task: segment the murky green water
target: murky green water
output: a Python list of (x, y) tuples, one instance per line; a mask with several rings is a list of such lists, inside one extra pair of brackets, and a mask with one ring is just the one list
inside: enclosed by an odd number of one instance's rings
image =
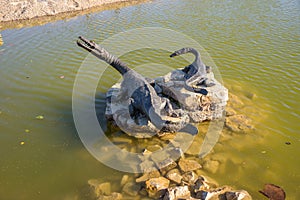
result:
[[(72, 90), (76, 74), (87, 53), (76, 47), (75, 42), (78, 35), (84, 35), (88, 38), (95, 38), (98, 43), (114, 34), (130, 29), (153, 26), (167, 28), (182, 32), (199, 42), (209, 53), (220, 70), (225, 84), (231, 92), (245, 99), (245, 107), (241, 110), (256, 122), (256, 131), (250, 134), (226, 136), (216, 145), (213, 156), (225, 159), (215, 174), (206, 173), (221, 184), (227, 184), (239, 189), (247, 189), (255, 199), (264, 199), (257, 191), (266, 183), (273, 183), (285, 188), (288, 199), (300, 199), (299, 145), (300, 89), (300, 5), (298, 0), (250, 1), (183, 1), (159, 0), (149, 3), (96, 13), (34, 27), (0, 31), (5, 44), (0, 47), (0, 67), (1, 71), (0, 88), (0, 153), (0, 199), (12, 200), (17, 199), (66, 199), (80, 193), (89, 178), (112, 179), (122, 174), (104, 166), (90, 155), (83, 146), (78, 136), (73, 122), (71, 102)], [(104, 92), (120, 77), (112, 70), (113, 74), (104, 76), (99, 86), (99, 93)], [(143, 55), (132, 55), (128, 61), (132, 64), (143, 61)], [(257, 97), (252, 100), (245, 98), (250, 93), (255, 93)], [(98, 104), (103, 106), (103, 100), (99, 96)], [(35, 118), (39, 115), (45, 116), (42, 121)], [(144, 72), (144, 75), (149, 75), (153, 72)], [(284, 144), (290, 141), (290, 145)]]

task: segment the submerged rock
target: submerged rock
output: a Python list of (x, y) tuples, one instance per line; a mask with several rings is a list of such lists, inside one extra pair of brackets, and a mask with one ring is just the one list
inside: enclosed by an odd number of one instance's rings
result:
[(220, 163), (218, 161), (214, 160), (208, 160), (204, 162), (203, 167), (204, 169), (211, 173), (216, 173), (219, 167)]
[(123, 176), (120, 182), (120, 185), (123, 186), (129, 181), (129, 176), (127, 175), (123, 175)]
[(90, 179), (89, 181), (88, 179), (88, 183), (92, 188), (93, 186), (95, 194), (98, 198), (99, 197), (102, 195), (110, 195), (111, 193), (111, 184), (108, 182), (104, 182), (103, 184), (100, 180), (94, 179)]
[(129, 182), (125, 184), (122, 191), (126, 194), (127, 194), (131, 196), (137, 196), (139, 191), (140, 191), (141, 187), (141, 186), (137, 184), (132, 182)]
[(120, 193), (115, 192), (110, 195), (102, 195), (96, 200), (121, 200), (123, 199), (123, 195)]
[(234, 115), (226, 118), (225, 122), (225, 126), (231, 131), (237, 133), (245, 133), (249, 132), (254, 129), (251, 119), (243, 115)]

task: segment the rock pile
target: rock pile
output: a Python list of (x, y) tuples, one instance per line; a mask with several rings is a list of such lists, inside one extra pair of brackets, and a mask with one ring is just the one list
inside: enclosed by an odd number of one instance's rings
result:
[(144, 174), (141, 174), (136, 177), (125, 175), (122, 178), (118, 187), (122, 188), (121, 191), (115, 192), (111, 192), (111, 183), (107, 182), (101, 182), (98, 180), (92, 179), (88, 181), (93, 194), (93, 199), (102, 200), (140, 199), (144, 200), (151, 199), (174, 200), (182, 199), (197, 200), (252, 200), (251, 196), (244, 190), (234, 190), (228, 186), (223, 186), (219, 187), (217, 183), (202, 175), (201, 169), (202, 167), (197, 161), (192, 159), (180, 158), (179, 161), (173, 161), (169, 160), (165, 162), (165, 166), (160, 169), (156, 168), (155, 170), (151, 169), (150, 171), (145, 170)]

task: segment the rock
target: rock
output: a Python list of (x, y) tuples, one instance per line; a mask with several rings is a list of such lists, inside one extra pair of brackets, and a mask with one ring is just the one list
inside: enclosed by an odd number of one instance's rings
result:
[(155, 170), (145, 173), (140, 177), (136, 179), (136, 181), (137, 183), (142, 182), (144, 182), (152, 178), (157, 178), (161, 176), (159, 171), (158, 170)]
[(176, 134), (166, 134), (162, 136), (159, 138), (162, 140), (168, 141), (166, 140), (173, 140), (176, 136)]
[(252, 198), (247, 191), (242, 190), (240, 191), (229, 191), (222, 195), (220, 196), (223, 196), (218, 198), (221, 198), (219, 199), (224, 198), (224, 200), (252, 200)]
[(149, 172), (155, 170), (157, 170), (156, 166), (155, 168), (155, 163), (153, 161), (149, 160), (146, 160), (140, 163), (140, 170), (145, 173), (145, 172)]
[(204, 162), (203, 167), (203, 168), (209, 172), (214, 174), (215, 173), (216, 173), (219, 167), (220, 163), (218, 161), (212, 160), (208, 160)]
[[(197, 199), (197, 200), (201, 199), (199, 200), (208, 200), (206, 199), (208, 192), (206, 191), (200, 190), (202, 191), (199, 191), (194, 194), (193, 193), (193, 198)], [(217, 199), (210, 199), (213, 200), (219, 200)]]
[(182, 175), (182, 179), (183, 183), (185, 183), (187, 185), (193, 185), (196, 181), (198, 178), (197, 174), (192, 171), (189, 171), (187, 172)]
[(176, 162), (175, 162), (170, 158), (168, 158), (162, 161), (157, 163), (157, 167), (158, 167), (162, 175), (164, 175), (170, 170), (176, 167), (177, 166)]
[(203, 176), (199, 176), (197, 180), (195, 182), (192, 187), (193, 192), (195, 192), (195, 193), (204, 190), (202, 191), (207, 191), (211, 189), (212, 188), (217, 188), (218, 186), (218, 184), (213, 180), (209, 178)]
[(151, 151), (149, 152), (154, 152), (160, 150), (162, 150), (162, 147), (156, 144), (157, 145), (153, 145), (147, 146), (146, 150)]
[(184, 156), (185, 158), (184, 153), (180, 147), (172, 147), (168, 149), (167, 150), (169, 157), (173, 159), (174, 160), (178, 160), (180, 158), (184, 158)]
[(108, 196), (106, 195), (102, 195), (96, 200), (122, 200), (123, 198), (122, 194), (115, 192), (112, 193), (112, 194)]
[(99, 197), (102, 195), (110, 195), (111, 193), (111, 184), (108, 182), (101, 183), (100, 180), (94, 179), (90, 179), (89, 181), (88, 179), (88, 183), (92, 188), (93, 186), (95, 194), (98, 198)]
[(120, 182), (120, 185), (123, 186), (128, 182), (129, 178), (129, 176), (127, 175), (123, 175), (123, 176)]
[(165, 162), (169, 157), (170, 159), (169, 153), (167, 151), (161, 150), (162, 151), (157, 151), (152, 153), (150, 156), (153, 162), (158, 166), (160, 165), (159, 163)]
[(257, 97), (258, 96), (254, 93), (248, 92), (244, 95), (246, 95), (246, 97), (252, 100), (256, 99)]
[(284, 200), (286, 196), (285, 191), (280, 187), (276, 185), (272, 184), (265, 184), (264, 189), (259, 191), (261, 193), (267, 197), (271, 200)]
[(218, 198), (220, 197), (227, 192), (232, 190), (231, 188), (227, 186), (224, 186), (213, 190), (205, 191), (202, 190), (196, 193), (194, 197), (199, 199), (212, 200), (225, 200), (227, 199)]
[(182, 179), (182, 177), (178, 169), (176, 168), (171, 170), (166, 174), (166, 176), (167, 178), (172, 181), (176, 183), (176, 184), (180, 184)]
[(225, 125), (230, 131), (238, 133), (246, 133), (254, 129), (253, 124), (252, 126), (252, 121), (247, 117), (243, 115), (236, 115), (232, 116), (226, 117), (225, 121)]
[(164, 200), (172, 200), (185, 199), (189, 199), (191, 194), (190, 193), (188, 186), (176, 186), (178, 187), (173, 187), (168, 189), (163, 199)]
[(143, 149), (142, 153), (143, 157), (142, 155), (143, 158), (140, 159), (142, 160), (146, 157), (148, 157), (153, 153), (147, 149)]
[(229, 107), (236, 110), (237, 109), (239, 109), (244, 106), (244, 104), (237, 96), (232, 94), (233, 93), (229, 93), (229, 100), (227, 106), (228, 107)]
[(163, 177), (159, 177), (157, 178), (152, 178), (147, 181), (146, 182), (146, 188), (148, 193), (150, 197), (152, 197), (156, 198), (165, 194), (165, 191), (169, 186), (170, 181), (167, 179)]
[(125, 184), (122, 191), (126, 194), (127, 194), (131, 196), (137, 196), (139, 191), (141, 188), (141, 186), (137, 184), (132, 182), (129, 182)]
[(178, 163), (179, 166), (182, 171), (185, 172), (196, 170), (202, 168), (202, 167), (198, 162), (194, 160), (180, 159)]

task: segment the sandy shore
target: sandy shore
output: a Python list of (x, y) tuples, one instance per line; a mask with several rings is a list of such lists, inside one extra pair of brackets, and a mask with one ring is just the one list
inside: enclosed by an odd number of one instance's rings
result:
[(33, 18), (45, 16), (54, 16), (63, 13), (73, 12), (76, 11), (80, 11), (96, 7), (112, 4), (118, 2), (135, 2), (137, 3), (143, 0), (0, 0), (0, 22), (6, 22), (10, 21), (31, 19)]

